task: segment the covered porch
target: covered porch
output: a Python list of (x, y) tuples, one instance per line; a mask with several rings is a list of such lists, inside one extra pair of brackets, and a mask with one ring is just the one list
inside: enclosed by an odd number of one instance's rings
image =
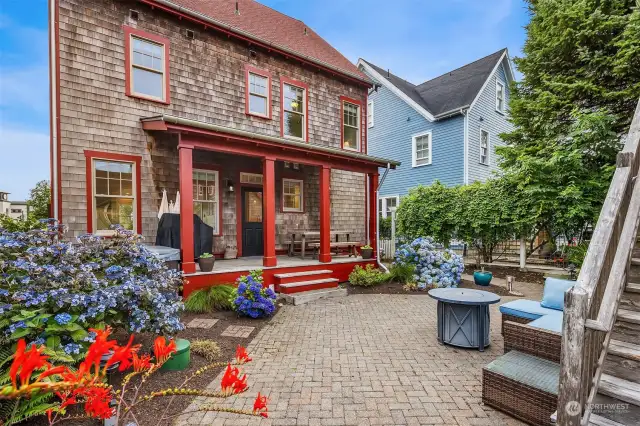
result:
[[(275, 269), (314, 268), (323, 265), (344, 265), (331, 272), (346, 280), (342, 270), (352, 270), (355, 263), (362, 262), (361, 258), (337, 256), (337, 235), (348, 235), (349, 241), (357, 245), (371, 244), (376, 257), (378, 168), (394, 168), (398, 163), (339, 148), (247, 132), (217, 125), (167, 116), (142, 119), (143, 128), (158, 138), (170, 139), (178, 151), (178, 188), (181, 196), (180, 211), (180, 224), (182, 268), (189, 282), (189, 289), (233, 280), (231, 275), (260, 267), (268, 271)], [(213, 251), (218, 259), (229, 249), (237, 251), (238, 260), (218, 260), (211, 273), (198, 272), (194, 247), (194, 224), (192, 218), (195, 213), (213, 229)], [(290, 247), (290, 235), (302, 232), (317, 235), (318, 239), (310, 246), (304, 259), (286, 256)]]

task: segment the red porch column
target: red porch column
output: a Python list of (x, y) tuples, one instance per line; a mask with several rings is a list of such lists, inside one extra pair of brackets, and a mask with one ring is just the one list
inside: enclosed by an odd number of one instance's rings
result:
[(331, 167), (322, 165), (320, 169), (320, 236), (319, 261), (323, 263), (330, 263), (331, 261), (330, 243), (331, 239), (331, 215), (330, 211), (331, 207), (330, 194), (330, 179)]
[(194, 232), (193, 209), (193, 147), (179, 146), (179, 188), (181, 197), (180, 208), (180, 229), (182, 262), (182, 270), (186, 273), (192, 273), (196, 272), (196, 268), (194, 260)]
[(277, 261), (275, 247), (275, 157), (263, 157), (263, 222), (264, 226), (263, 233), (264, 250), (263, 259), (263, 266), (268, 267), (272, 267), (277, 265)]
[(369, 233), (370, 239), (369, 243), (373, 249), (373, 257), (377, 258), (377, 228), (378, 214), (377, 210), (378, 202), (377, 192), (378, 184), (378, 173), (368, 173), (369, 185), (369, 209), (370, 213), (369, 224)]

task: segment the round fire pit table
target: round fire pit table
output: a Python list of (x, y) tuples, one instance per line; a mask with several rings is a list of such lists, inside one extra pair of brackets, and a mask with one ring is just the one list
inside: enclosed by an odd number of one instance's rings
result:
[(481, 351), (490, 344), (490, 322), (489, 305), (500, 301), (500, 297), (493, 293), (477, 290), (462, 288), (438, 288), (428, 291), (429, 296), (437, 300), (438, 336), (438, 341), (444, 344), (468, 348), (477, 348)]

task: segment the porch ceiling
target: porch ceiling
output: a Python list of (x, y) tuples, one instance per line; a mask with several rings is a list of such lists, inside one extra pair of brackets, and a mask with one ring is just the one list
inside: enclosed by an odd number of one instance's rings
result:
[(335, 159), (358, 163), (369, 166), (397, 168), (401, 163), (397, 161), (344, 150), (316, 144), (295, 141), (279, 137), (270, 136), (224, 126), (168, 115), (160, 115), (141, 119), (143, 129), (150, 131), (166, 131), (191, 132), (206, 136), (221, 137), (260, 144), (266, 147), (285, 149), (291, 152), (299, 152), (310, 153)]

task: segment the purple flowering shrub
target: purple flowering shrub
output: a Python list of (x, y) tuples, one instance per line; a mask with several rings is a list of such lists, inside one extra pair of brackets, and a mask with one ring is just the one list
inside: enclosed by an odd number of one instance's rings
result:
[(44, 343), (58, 353), (78, 360), (95, 337), (88, 328), (102, 328), (106, 325), (123, 328), (131, 333), (148, 332), (170, 336), (183, 328), (179, 315), (183, 308), (177, 289), (181, 283), (181, 273), (169, 269), (140, 243), (140, 237), (119, 227), (111, 239), (92, 235), (85, 235), (71, 241), (62, 241), (63, 227), (50, 220), (46, 229), (37, 229), (26, 232), (10, 232), (0, 227), (0, 331), (0, 342), (14, 342), (21, 338), (37, 344)]
[(240, 314), (254, 318), (260, 318), (270, 316), (275, 312), (275, 304), (276, 294), (271, 288), (263, 286), (262, 270), (255, 270), (250, 272), (250, 275), (240, 277), (237, 281), (237, 287), (231, 297), (231, 299), (234, 310)]

